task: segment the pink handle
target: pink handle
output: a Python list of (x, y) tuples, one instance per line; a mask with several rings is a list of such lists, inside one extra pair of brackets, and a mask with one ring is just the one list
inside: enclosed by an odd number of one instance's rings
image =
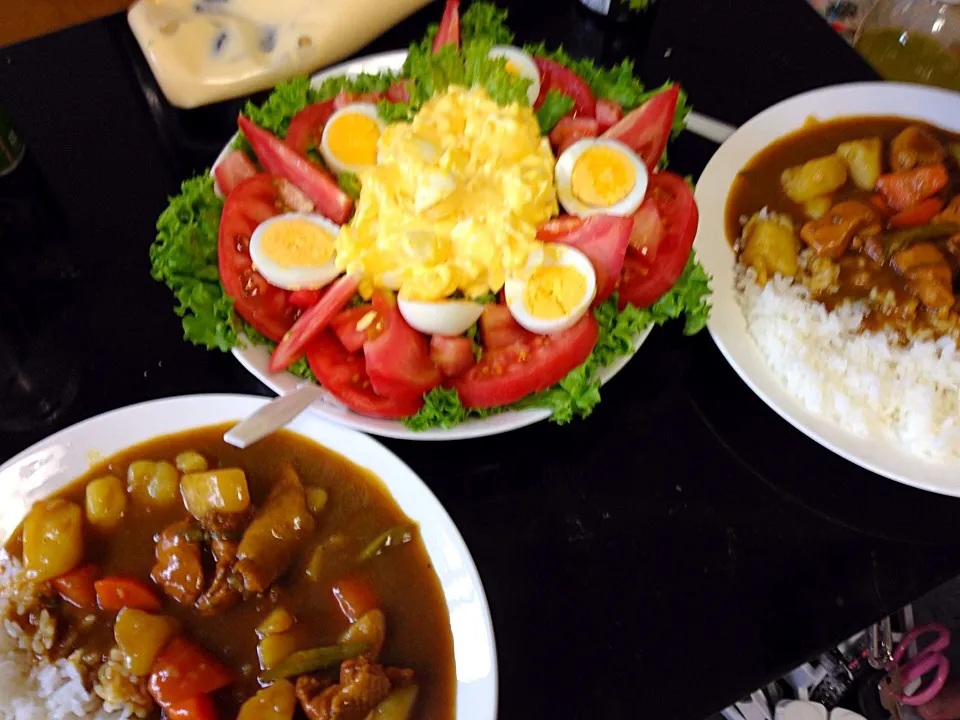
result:
[(947, 648), (950, 642), (950, 631), (944, 626), (936, 622), (932, 622), (915, 628), (904, 636), (893, 651), (891, 658), (893, 662), (899, 663), (911, 643), (925, 633), (930, 632), (936, 632), (938, 637), (919, 654), (939, 652)]
[(934, 698), (944, 686), (949, 670), (949, 661), (940, 652), (948, 647), (950, 640), (950, 632), (940, 623), (928, 623), (913, 630), (904, 636), (891, 655), (893, 665), (900, 662), (910, 644), (926, 632), (937, 632), (937, 638), (915, 656), (900, 667), (901, 680), (904, 685), (936, 668), (936, 673), (930, 684), (920, 689), (912, 695), (892, 694), (903, 704), (913, 706), (922, 705)]

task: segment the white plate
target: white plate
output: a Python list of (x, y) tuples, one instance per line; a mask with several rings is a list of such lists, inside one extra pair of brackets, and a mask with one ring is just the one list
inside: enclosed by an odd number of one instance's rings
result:
[[(325, 423), (310, 415), (301, 415), (287, 427), (333, 450), (380, 477), (404, 513), (419, 524), (420, 533), (444, 592), (453, 636), (457, 680), (456, 701), (456, 720), (494, 720), (497, 713), (497, 661), (492, 623), (480, 577), (461, 535), (435, 496), (409, 467), (380, 443), (362, 434)], [(15, 530), (33, 502), (43, 498), (85, 473), (92, 463), (150, 438), (206, 425), (223, 423), (247, 416), (268, 401), (264, 398), (239, 395), (194, 395), (148, 402), (105, 413), (56, 433), (0, 466), (0, 534), (5, 540)]]
[(784, 134), (799, 128), (810, 114), (820, 119), (854, 115), (899, 115), (923, 120), (949, 130), (960, 131), (960, 94), (913, 85), (876, 82), (840, 85), (805, 93), (782, 102), (757, 115), (732, 135), (712, 157), (695, 188), (701, 221), (694, 245), (701, 263), (713, 277), (712, 311), (707, 327), (721, 351), (748, 386), (777, 413), (808, 436), (839, 455), (871, 471), (917, 488), (960, 497), (960, 463), (939, 462), (921, 458), (884, 438), (859, 436), (805, 409), (802, 403), (789, 394), (770, 368), (749, 333), (736, 296), (734, 284), (734, 255), (725, 235), (724, 213), (728, 192), (738, 171), (759, 151)]
[[(431, 429), (419, 432), (411, 431), (400, 421), (365, 416), (351, 411), (326, 392), (325, 397), (313, 403), (310, 409), (324, 419), (379, 436), (415, 440), (453, 440), (489, 436), (521, 428), (550, 417), (550, 410), (540, 408), (517, 411), (509, 411), (483, 419), (472, 419), (449, 429)], [(293, 391), (303, 381), (289, 372), (271, 373), (267, 368), (269, 353), (263, 348), (246, 343), (246, 347), (233, 347), (232, 352), (245, 368), (275, 392), (282, 395)], [(380, 73), (387, 70), (400, 70), (406, 57), (406, 51), (394, 51), (361, 58), (338, 65), (315, 75), (311, 82), (316, 87), (327, 77), (363, 73)], [(653, 326), (649, 326), (634, 337), (634, 353), (617, 358), (612, 364), (598, 370), (598, 377), (603, 385), (623, 368), (647, 337)], [(214, 168), (230, 149), (228, 144), (217, 159)]]

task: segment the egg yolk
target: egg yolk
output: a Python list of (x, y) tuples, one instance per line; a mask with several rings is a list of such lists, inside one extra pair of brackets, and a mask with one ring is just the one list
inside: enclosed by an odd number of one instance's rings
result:
[(320, 265), (330, 260), (334, 253), (334, 238), (328, 231), (305, 219), (292, 219), (273, 223), (265, 228), (260, 239), (262, 253), (278, 264), (288, 266), (307, 266)]
[(330, 150), (338, 159), (347, 164), (362, 165), (371, 165), (376, 162), (377, 150), (377, 144), (380, 134), (380, 129), (377, 123), (371, 118), (361, 113), (356, 112), (339, 115), (331, 121), (328, 131), (327, 142)]
[(536, 269), (529, 278), (524, 289), (523, 299), (526, 309), (535, 317), (545, 319), (559, 318), (568, 315), (586, 294), (586, 279), (582, 273), (571, 267), (562, 265), (547, 265)]
[(629, 159), (616, 149), (600, 145), (586, 149), (576, 160), (571, 171), (570, 182), (572, 192), (577, 199), (586, 204), (594, 206), (606, 206), (611, 205), (625, 198), (634, 187), (637, 172)]
[(514, 63), (508, 60), (505, 65), (505, 69), (509, 72), (513, 74), (519, 75), (521, 72), (520, 68)]

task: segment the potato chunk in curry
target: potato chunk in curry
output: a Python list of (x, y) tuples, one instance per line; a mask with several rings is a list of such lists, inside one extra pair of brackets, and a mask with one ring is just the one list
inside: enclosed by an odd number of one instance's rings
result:
[(875, 187), (877, 180), (882, 172), (882, 142), (880, 138), (874, 137), (840, 143), (837, 147), (837, 155), (845, 161), (852, 182), (861, 190), (871, 190)]
[(773, 216), (761, 217), (757, 213), (748, 221), (743, 231), (743, 251), (741, 257), (742, 262), (755, 270), (758, 282), (763, 285), (773, 275), (777, 273), (786, 276), (794, 276), (798, 269), (798, 260), (799, 244), (792, 225), (788, 219)]
[(802, 165), (785, 169), (781, 175), (781, 185), (786, 195), (796, 203), (802, 204), (813, 199), (833, 192), (845, 184), (847, 177), (847, 165), (838, 155), (829, 155), (808, 161)]

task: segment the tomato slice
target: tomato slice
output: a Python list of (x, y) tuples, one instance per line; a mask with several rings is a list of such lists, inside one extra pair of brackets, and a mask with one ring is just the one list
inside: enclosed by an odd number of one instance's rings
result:
[(233, 150), (224, 157), (214, 168), (214, 176), (222, 194), (227, 195), (237, 185), (242, 181), (256, 174), (258, 170), (243, 150)]
[(321, 291), (316, 289), (299, 289), (301, 290), (291, 291), (288, 298), (291, 305), (303, 309), (311, 307), (319, 301), (321, 295)]
[(430, 340), (430, 357), (433, 363), (448, 377), (455, 377), (463, 373), (475, 363), (475, 359), (472, 342), (467, 337), (459, 336), (454, 337), (437, 335), (433, 335)]
[(502, 304), (486, 304), (479, 320), (480, 333), (484, 350), (491, 350), (511, 345), (517, 342), (525, 342), (534, 340), (534, 334), (519, 325), (513, 317), (506, 305)]
[(572, 215), (559, 215), (549, 220), (537, 228), (536, 235), (537, 239), (547, 242), (554, 240), (555, 238), (567, 235), (581, 226), (584, 222), (584, 218)]
[(549, 134), (549, 139), (557, 155), (561, 154), (565, 149), (578, 140), (589, 137), (596, 137), (601, 130), (598, 121), (591, 117), (567, 115), (559, 120)]
[(557, 62), (548, 58), (540, 56), (534, 56), (534, 60), (540, 73), (541, 85), (541, 94), (535, 104), (538, 108), (547, 90), (553, 89), (570, 97), (574, 101), (573, 114), (594, 118), (596, 114), (596, 100), (587, 82), (573, 71)]
[(596, 107), (596, 119), (602, 132), (616, 124), (623, 116), (623, 109), (619, 102), (612, 99), (605, 98), (597, 100)]
[(330, 321), (350, 300), (356, 292), (359, 282), (359, 275), (349, 274), (343, 276), (333, 283), (319, 301), (301, 315), (287, 333), (285, 333), (271, 355), (267, 368), (272, 372), (283, 370), (300, 357), (311, 340), (326, 328)]
[(633, 149), (644, 161), (648, 168), (654, 169), (662, 156), (670, 133), (679, 96), (679, 85), (673, 84), (667, 88), (652, 96), (603, 133), (602, 137), (618, 140)]
[(399, 79), (392, 82), (388, 88), (385, 95), (386, 99), (394, 103), (405, 102), (409, 102), (410, 98), (410, 89), (411, 81), (408, 79)]
[(348, 219), (352, 206), (352, 200), (337, 184), (334, 178), (322, 168), (294, 150), (270, 132), (258, 126), (245, 116), (240, 115), (237, 123), (249, 141), (254, 151), (264, 168), (287, 179), (303, 191), (315, 205), (317, 210), (338, 224), (342, 224)]
[(373, 306), (379, 317), (380, 335), (364, 344), (364, 352), (367, 374), (376, 393), (385, 397), (398, 398), (418, 397), (439, 384), (443, 379), (442, 373), (431, 363), (426, 337), (408, 325), (400, 313), (396, 299), (391, 291), (377, 289), (373, 296)]
[(647, 248), (657, 248), (662, 240), (666, 231), (655, 201), (652, 197), (647, 197), (634, 214), (632, 227), (629, 240), (630, 247), (643, 254)]
[(306, 354), (309, 365), (319, 382), (340, 401), (352, 410), (365, 415), (389, 418), (405, 417), (416, 413), (423, 404), (422, 398), (393, 399), (380, 396), (374, 392), (365, 368), (364, 356), (360, 353), (349, 353), (331, 331), (327, 330), (322, 333), (307, 347)]
[(343, 310), (330, 321), (330, 327), (344, 346), (350, 352), (358, 352), (369, 338), (367, 330), (357, 330), (357, 323), (373, 309), (373, 304), (365, 303), (355, 307)]
[(375, 103), (384, 97), (384, 93), (375, 91), (369, 92), (352, 92), (341, 89), (333, 100), (335, 109), (338, 110), (350, 104), (360, 102)]
[(431, 52), (435, 53), (444, 45), (449, 44), (453, 44), (456, 51), (459, 51), (460, 47), (459, 6), (459, 0), (446, 0), (444, 11), (431, 47)]
[(571, 328), (557, 334), (534, 336), (531, 340), (518, 342), (495, 349), (485, 349), (480, 361), (452, 382), (464, 407), (481, 408), (513, 403), (531, 393), (541, 390), (559, 381), (571, 370), (584, 361), (593, 348), (598, 336), (598, 325), (592, 314), (588, 313)]
[(295, 113), (290, 122), (284, 141), (297, 152), (303, 155), (319, 146), (324, 127), (335, 109), (334, 104), (335, 100), (331, 98), (327, 100), (310, 104)]
[[(638, 237), (638, 225), (634, 225), (634, 241), (625, 258), (619, 284), (619, 305), (621, 309), (629, 302), (639, 308), (647, 307), (661, 297), (676, 282), (686, 265), (698, 224), (698, 212), (693, 194), (684, 179), (673, 173), (665, 171), (651, 174), (648, 187), (648, 199), (652, 200), (658, 214), (663, 230), (658, 236)], [(635, 249), (639, 243), (641, 250)]]
[(217, 260), (220, 280), (225, 292), (233, 299), (235, 311), (258, 331), (273, 341), (279, 341), (295, 321), (297, 309), (289, 303), (287, 291), (272, 286), (254, 269), (249, 253), (250, 236), (259, 223), (279, 213), (279, 201), (277, 189), (277, 178), (261, 173), (240, 182), (227, 196), (224, 202), (218, 233)]
[(581, 225), (565, 236), (557, 236), (552, 241), (575, 247), (586, 255), (593, 265), (597, 276), (597, 293), (593, 303), (594, 307), (602, 302), (613, 292), (622, 267), (629, 240), (631, 230), (634, 224), (633, 218), (607, 215), (594, 215), (587, 218)]

